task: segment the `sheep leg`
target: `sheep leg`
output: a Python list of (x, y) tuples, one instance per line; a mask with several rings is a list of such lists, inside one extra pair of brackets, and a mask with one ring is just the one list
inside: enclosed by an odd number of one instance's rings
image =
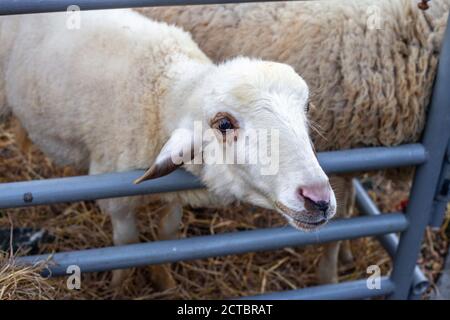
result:
[[(96, 200), (98, 205), (102, 211), (110, 216), (113, 229), (113, 239), (114, 245), (124, 245), (139, 242), (139, 233), (136, 225), (135, 216), (135, 210), (142, 202), (142, 197), (125, 197), (123, 198), (117, 198)], [(89, 170), (89, 174), (91, 175), (104, 173), (110, 171), (118, 171), (117, 168), (109, 167), (105, 167), (98, 162), (92, 160)]]
[[(158, 233), (158, 240), (169, 240), (177, 238), (177, 234), (181, 220), (182, 216), (182, 205), (176, 204), (168, 204), (164, 210), (164, 212), (159, 222)], [(158, 265), (150, 266), (151, 280), (155, 286), (159, 290), (164, 290), (171, 289), (176, 287), (176, 283), (171, 274), (170, 269), (170, 264), (164, 265)]]
[[(120, 198), (116, 199), (110, 199), (98, 200), (97, 202), (102, 211), (110, 215), (112, 223), (113, 231), (113, 239), (114, 245), (124, 245), (139, 242), (139, 233), (136, 224), (134, 213), (137, 204), (135, 199), (127, 198)], [(121, 269), (119, 270), (114, 270), (110, 286), (113, 287), (119, 287), (124, 281), (129, 274), (130, 270)]]
[(0, 121), (4, 120), (3, 119), (3, 117), (5, 117), (7, 112), (6, 99), (6, 95), (4, 85), (3, 74), (2, 76), (1, 65), (0, 68)]
[(350, 242), (349, 240), (343, 240), (341, 246), (340, 245), (339, 256), (339, 262), (343, 264), (350, 264), (354, 262), (354, 257), (351, 249)]
[[(353, 187), (352, 181), (349, 177), (349, 179), (345, 179), (346, 189), (347, 190), (346, 195), (346, 199), (344, 205), (345, 210), (341, 216), (347, 218), (351, 217), (354, 213), (355, 203), (355, 191)], [(344, 240), (340, 248), (339, 253), (339, 261), (344, 264), (350, 264), (354, 262), (354, 257), (352, 251), (351, 252), (350, 240)]]
[(17, 118), (13, 117), (12, 122), (12, 127), (16, 142), (19, 148), (24, 155), (28, 155), (29, 152), (32, 145), (32, 143), (28, 136), (28, 134), (21, 124)]
[[(0, 64), (0, 121), (4, 120), (3, 118), (7, 116), (8, 112), (6, 100), (5, 81), (5, 77), (3, 69), (4, 68), (1, 64), (1, 61)], [(0, 51), (0, 59), (4, 61), (5, 59)]]
[[(141, 197), (134, 197), (132, 198), (122, 198), (98, 200), (97, 202), (102, 211), (108, 214), (111, 218), (113, 229), (113, 241), (115, 245), (124, 245), (139, 242), (139, 233), (136, 224), (134, 212), (138, 205), (145, 203), (149, 199)], [(158, 233), (157, 237), (162, 240), (172, 239), (176, 238), (176, 234), (181, 220), (182, 210), (181, 206), (175, 203), (166, 206), (159, 222)], [(151, 271), (150, 276), (152, 281), (158, 289), (163, 290), (175, 287), (176, 283), (171, 276), (169, 265), (150, 266)], [(130, 274), (131, 269), (122, 269), (120, 270), (114, 270), (110, 286), (113, 288), (119, 287)], [(96, 162), (91, 162), (90, 174), (95, 174), (107, 171), (114, 171), (114, 169), (107, 170)]]
[(321, 284), (338, 283), (338, 259), (339, 249), (342, 241), (337, 241), (324, 245), (325, 249), (324, 253), (319, 262), (317, 274), (319, 283)]
[[(353, 261), (353, 256), (350, 249), (350, 245), (348, 240), (343, 241), (345, 242), (339, 241), (324, 245), (325, 251), (319, 262), (317, 273), (319, 283), (325, 284), (328, 283), (338, 283), (338, 268), (339, 258), (342, 262), (349, 263)], [(353, 202), (354, 194), (352, 186), (351, 178), (347, 177), (340, 177), (335, 176), (330, 177), (331, 183), (336, 192), (337, 202), (338, 206), (337, 207), (336, 217), (341, 218), (346, 218), (353, 214)]]

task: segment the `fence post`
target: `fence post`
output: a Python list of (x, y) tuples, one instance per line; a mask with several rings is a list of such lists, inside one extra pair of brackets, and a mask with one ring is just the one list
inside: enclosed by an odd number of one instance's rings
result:
[(435, 81), (425, 129), (423, 137), (423, 144), (428, 153), (428, 160), (423, 164), (417, 167), (406, 213), (410, 226), (401, 234), (398, 249), (395, 258), (391, 278), (395, 286), (395, 292), (388, 298), (395, 299), (407, 299), (412, 281), (413, 273), (420, 250), (422, 238), (433, 208), (433, 202), (437, 186), (439, 181), (439, 177), (450, 135), (450, 25), (448, 22), (445, 32), (438, 69)]

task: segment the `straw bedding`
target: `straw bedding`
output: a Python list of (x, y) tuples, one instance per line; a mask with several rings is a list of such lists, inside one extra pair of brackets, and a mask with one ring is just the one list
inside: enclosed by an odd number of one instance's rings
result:
[[(38, 275), (43, 266), (19, 267), (14, 264), (14, 255), (22, 255), (27, 252), (4, 252), (0, 257), (0, 299), (113, 299), (117, 298), (132, 299), (198, 299), (236, 297), (274, 291), (294, 289), (317, 284), (315, 271), (323, 249), (319, 245), (300, 248), (288, 248), (281, 250), (184, 262), (172, 264), (171, 269), (178, 284), (177, 288), (162, 292), (156, 291), (151, 284), (148, 267), (135, 269), (120, 288), (109, 288), (110, 272), (82, 274), (81, 290), (67, 290), (66, 278), (44, 279)], [(0, 210), (0, 229), (27, 227), (46, 230), (54, 240), (40, 244), (39, 253), (67, 251), (113, 245), (109, 218), (101, 213), (93, 201), (77, 203), (4, 210)], [(282, 225), (286, 223), (277, 213), (243, 205), (225, 209), (195, 209), (185, 208), (183, 222), (180, 228), (180, 237), (187, 237)], [(11, 130), (11, 122), (0, 124), (0, 182), (7, 182), (84, 174), (68, 168), (56, 167), (36, 149), (32, 147), (28, 154), (22, 154), (18, 148)], [(352, 265), (340, 265), (340, 282), (366, 277), (367, 265), (378, 264), (384, 273), (390, 272), (391, 264), (389, 257), (375, 240), (366, 238), (354, 240), (350, 243), (356, 259)], [(438, 232), (428, 230), (425, 237), (420, 264), (428, 276), (435, 280), (439, 274), (448, 245), (450, 210), (444, 225)], [(396, 210), (407, 195), (408, 185), (378, 177), (372, 178), (373, 190), (371, 194), (383, 211)], [(156, 203), (139, 209), (138, 218), (142, 241), (153, 240), (156, 230), (156, 215), (164, 208), (162, 204)]]

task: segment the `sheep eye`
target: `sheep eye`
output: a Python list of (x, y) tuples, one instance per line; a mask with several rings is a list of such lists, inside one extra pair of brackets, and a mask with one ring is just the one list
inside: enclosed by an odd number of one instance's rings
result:
[(225, 140), (231, 137), (236, 141), (239, 127), (239, 123), (230, 113), (226, 112), (219, 112), (209, 121), (211, 128), (218, 130), (222, 134), (224, 142)]
[(231, 121), (227, 118), (224, 118), (219, 121), (218, 128), (223, 134), (225, 134), (227, 130), (231, 130), (235, 128), (234, 127)]

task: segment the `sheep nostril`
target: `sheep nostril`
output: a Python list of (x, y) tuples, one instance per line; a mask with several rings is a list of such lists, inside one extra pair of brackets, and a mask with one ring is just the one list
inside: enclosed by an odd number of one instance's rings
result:
[(326, 219), (327, 217), (327, 213), (330, 206), (330, 201), (312, 199), (308, 194), (304, 192), (304, 189), (300, 188), (298, 191), (299, 195), (304, 199), (304, 204), (306, 209), (312, 211), (319, 211)]
[(325, 214), (327, 211), (330, 205), (329, 202), (323, 201), (318, 201), (313, 204), (318, 211), (320, 211)]

